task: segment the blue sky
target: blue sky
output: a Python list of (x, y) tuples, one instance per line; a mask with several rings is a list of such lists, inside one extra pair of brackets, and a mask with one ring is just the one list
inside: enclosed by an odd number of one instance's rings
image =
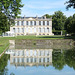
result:
[(35, 15), (42, 16), (46, 14), (47, 14), (51, 15), (55, 13), (54, 12), (59, 10), (63, 12), (65, 16), (66, 15), (68, 17), (73, 15), (75, 13), (75, 9), (72, 8), (67, 11), (66, 9), (66, 5), (63, 4), (67, 1), (69, 0), (22, 0), (22, 4), (24, 4), (24, 6), (21, 11), (21, 16), (25, 16), (24, 15), (27, 17), (32, 16), (37, 16)]

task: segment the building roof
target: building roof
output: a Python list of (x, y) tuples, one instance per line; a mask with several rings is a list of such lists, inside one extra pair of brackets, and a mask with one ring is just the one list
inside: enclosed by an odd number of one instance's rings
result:
[(15, 19), (30, 19), (28, 18), (37, 19), (52, 19), (52, 17), (50, 18), (46, 18), (46, 16), (40, 17), (35, 16), (37, 17), (27, 17), (23, 16), (25, 17), (20, 17)]

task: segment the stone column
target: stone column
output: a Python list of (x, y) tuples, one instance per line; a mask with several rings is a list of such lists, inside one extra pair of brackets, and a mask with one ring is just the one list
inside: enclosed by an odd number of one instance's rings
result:
[(28, 27), (28, 33), (30, 33), (30, 27)]
[(36, 60), (38, 64), (38, 49), (37, 51), (37, 60)]
[(30, 55), (30, 49), (29, 51), (29, 57)]
[(34, 21), (32, 21), (32, 25), (34, 26)]
[(52, 34), (52, 27), (50, 27), (50, 34)]
[(28, 21), (28, 26), (30, 26), (30, 21)]
[(24, 27), (24, 35), (26, 35), (26, 27)]
[(39, 25), (39, 21), (36, 21), (36, 25)]
[(37, 30), (40, 28), (36, 27), (36, 35), (39, 35), (39, 31)]
[(49, 52), (49, 54), (50, 58), (49, 60), (52, 64), (52, 51), (54, 50), (50, 49)]
[(24, 21), (24, 26), (26, 26), (26, 21)]
[(44, 34), (45, 32), (45, 28), (43, 28), (44, 30)]
[(34, 27), (32, 27), (32, 33), (34, 33)]

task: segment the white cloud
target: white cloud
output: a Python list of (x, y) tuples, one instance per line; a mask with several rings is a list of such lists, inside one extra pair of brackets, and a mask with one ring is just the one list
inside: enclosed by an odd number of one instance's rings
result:
[(52, 1), (54, 2), (46, 1), (41, 1), (29, 2), (30, 3), (25, 5), (27, 6), (24, 6), (29, 8), (36, 9), (45, 9), (58, 8), (62, 8), (64, 6), (65, 0), (60, 0), (62, 1)]
[(68, 16), (66, 17), (73, 16), (74, 12), (70, 11), (63, 11), (64, 15)]
[(38, 15), (39, 16), (43, 16), (45, 14), (50, 14), (50, 15), (54, 14), (55, 11), (61, 10), (64, 14), (64, 16), (65, 14), (68, 18), (69, 16), (74, 14), (74, 10), (72, 9), (71, 11), (71, 9), (67, 11), (66, 10), (66, 5), (63, 4), (67, 1), (65, 0), (52, 0), (54, 1), (50, 0), (29, 0), (25, 2), (25, 0), (22, 2), (26, 4), (25, 5), (22, 9), (22, 14), (21, 12), (22, 15), (20, 16), (25, 16), (23, 15), (30, 16), (34, 16)]

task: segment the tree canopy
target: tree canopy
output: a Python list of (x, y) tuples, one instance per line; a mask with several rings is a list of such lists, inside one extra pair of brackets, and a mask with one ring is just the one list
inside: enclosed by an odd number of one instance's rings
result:
[(0, 19), (0, 33), (3, 32), (8, 31), (10, 27), (11, 24), (12, 26), (14, 22), (14, 18), (18, 16), (18, 14), (22, 13), (21, 12), (21, 8), (23, 7), (23, 3), (22, 5), (21, 0), (0, 0), (0, 16), (1, 14)]
[(2, 33), (9, 30), (10, 26), (10, 24), (5, 14), (1, 12), (0, 13), (1, 17), (0, 15), (0, 33)]
[(65, 65), (67, 65), (75, 70), (75, 53), (74, 55), (75, 51), (74, 49), (69, 50), (71, 49), (67, 50), (62, 50), (62, 52), (59, 48), (59, 50), (55, 49), (57, 50), (53, 50), (52, 55), (53, 68), (54, 67), (56, 68), (54, 69), (62, 70), (63, 69)]
[(23, 7), (22, 2), (21, 4), (21, 0), (1, 0), (0, 3), (0, 11), (5, 14), (8, 18), (15, 17), (19, 14), (21, 13), (21, 7)]
[(47, 17), (45, 18), (51, 18), (53, 16), (48, 14), (47, 14), (43, 15)]
[(66, 6), (66, 9), (68, 9), (72, 7), (75, 9), (75, 0), (69, 0), (68, 2), (67, 0), (65, 4), (69, 4)]
[(52, 19), (53, 19), (52, 23), (53, 29), (58, 30), (63, 30), (64, 29), (64, 25), (66, 20), (66, 16), (60, 11), (57, 11), (53, 14)]
[(68, 17), (65, 23), (65, 28), (68, 33), (75, 33), (75, 14), (72, 16)]

